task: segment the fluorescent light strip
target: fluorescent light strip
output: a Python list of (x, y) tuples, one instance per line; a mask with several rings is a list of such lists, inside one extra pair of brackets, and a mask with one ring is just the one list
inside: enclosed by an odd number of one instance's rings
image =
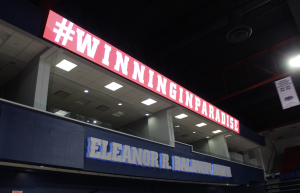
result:
[(217, 133), (221, 133), (223, 131), (219, 130), (215, 130), (217, 131), (213, 131), (212, 133), (217, 134)]
[(55, 114), (60, 116), (64, 116), (68, 114), (68, 112), (61, 110), (58, 111), (53, 114)]
[(180, 119), (182, 119), (188, 117), (188, 115), (182, 113), (182, 114), (175, 116), (175, 118)]
[(202, 122), (202, 123), (197, 124), (196, 126), (198, 127), (202, 127), (207, 125), (207, 124)]
[(64, 59), (64, 60), (61, 61), (61, 62), (56, 65), (56, 67), (60, 68), (68, 72), (75, 68), (77, 65), (69, 61)]
[(146, 100), (141, 102), (142, 103), (148, 106), (149, 106), (157, 102), (157, 101), (154, 100), (150, 98)]
[(113, 82), (109, 84), (104, 87), (113, 91), (115, 91), (123, 87), (123, 86), (117, 83)]

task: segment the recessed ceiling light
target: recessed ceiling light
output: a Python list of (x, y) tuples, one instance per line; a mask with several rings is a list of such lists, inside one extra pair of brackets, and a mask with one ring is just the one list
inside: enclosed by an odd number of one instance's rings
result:
[(117, 83), (113, 82), (109, 84), (104, 87), (113, 91), (115, 91), (123, 87), (123, 86)]
[(45, 166), (39, 166), (43, 168)]
[(60, 68), (68, 72), (75, 68), (77, 65), (69, 61), (64, 59), (64, 60), (61, 61), (61, 62), (56, 65), (56, 67)]
[(178, 125), (174, 126), (177, 127), (181, 127)]
[(215, 131), (211, 132), (215, 134), (222, 132), (221, 130), (217, 130)]
[(202, 122), (202, 123), (197, 124), (196, 126), (198, 127), (202, 127), (207, 125), (207, 124)]
[(182, 119), (188, 117), (188, 115), (182, 113), (182, 114), (175, 116), (175, 118), (180, 119)]
[(205, 137), (208, 138), (210, 137)]
[(64, 116), (68, 114), (68, 112), (61, 110), (58, 111), (53, 114), (55, 114), (60, 116)]
[(111, 115), (117, 116), (115, 117), (120, 117), (124, 115), (126, 113), (124, 113), (120, 111), (117, 112)]
[(95, 121), (94, 119), (93, 123), (97, 123), (96, 119)]
[(89, 120), (86, 121), (89, 122)]
[(86, 93), (90, 92), (88, 90), (84, 90), (85, 94)]
[(149, 116), (149, 114), (144, 114), (147, 116)]
[(117, 104), (120, 106), (122, 106), (122, 103)]
[(192, 133), (197, 133), (195, 131)]
[(157, 101), (154, 100), (150, 98), (146, 100), (141, 102), (142, 103), (148, 106), (149, 106), (157, 102)]

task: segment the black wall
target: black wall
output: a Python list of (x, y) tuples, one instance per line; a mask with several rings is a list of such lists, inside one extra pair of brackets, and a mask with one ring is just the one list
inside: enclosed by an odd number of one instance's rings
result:
[[(168, 146), (125, 135), (121, 133), (117, 133), (110, 130), (100, 129), (96, 127), (72, 121), (49, 114), (0, 101), (0, 159), (10, 160), (13, 162), (19, 162), (32, 163), (35, 165), (48, 165), (56, 167), (63, 167), (91, 171), (124, 175), (166, 179), (218, 183), (241, 184), (247, 185), (250, 181), (263, 182), (264, 180), (263, 170), (208, 156), (203, 154), (193, 153), (190, 146), (175, 143), (175, 147)], [(167, 154), (171, 157), (173, 155), (231, 167), (232, 178), (228, 178), (196, 174), (138, 166), (134, 165), (111, 162), (85, 158), (88, 137), (93, 137), (106, 140), (110, 142), (114, 142)]]
[(31, 171), (21, 171), (16, 168), (0, 168), (0, 193), (10, 193), (14, 190), (20, 190), (26, 193), (91, 193), (98, 190), (98, 193), (124, 193), (128, 192), (145, 193), (190, 193), (194, 192), (213, 193), (261, 193), (265, 192), (263, 189), (262, 184), (250, 184), (250, 186), (227, 187), (225, 186), (214, 187), (206, 185), (172, 182), (167, 182), (143, 180), (138, 180), (119, 178), (115, 178), (74, 174), (59, 173), (49, 172), (47, 173)]

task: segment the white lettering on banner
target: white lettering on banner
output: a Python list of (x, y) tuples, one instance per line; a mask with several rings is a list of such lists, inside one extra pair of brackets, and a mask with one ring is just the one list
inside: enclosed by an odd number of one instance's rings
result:
[[(167, 78), (130, 56), (118, 49), (110, 45), (103, 40), (74, 24), (52, 11), (50, 11), (43, 37), (77, 54), (109, 70), (154, 92), (188, 109), (237, 133), (240, 133), (239, 121), (238, 120), (217, 108), (196, 95)], [(286, 99), (288, 100), (292, 97)]]
[[(102, 160), (122, 163), (134, 165), (161, 169), (168, 170), (199, 174), (216, 176), (225, 177), (232, 177), (231, 171), (230, 167), (210, 163), (178, 156), (174, 156), (170, 159), (169, 155), (164, 153), (157, 153), (159, 152), (128, 146), (130, 145), (123, 145), (119, 143), (113, 142), (110, 143), (109, 150), (108, 147), (108, 141), (92, 137), (87, 138), (88, 143), (86, 157), (92, 159)], [(170, 166), (170, 160), (172, 161)]]
[(129, 57), (125, 55), (124, 58), (124, 59), (123, 61), (122, 53), (118, 51), (116, 53), (117, 57), (115, 67), (114, 65), (114, 70), (119, 71), (121, 66), (122, 72), (125, 75), (129, 74), (128, 73), (127, 69), (128, 67)]
[(139, 63), (135, 61), (134, 62), (134, 71), (132, 77), (134, 80), (137, 80), (137, 76), (139, 77), (139, 81), (140, 83), (144, 83), (144, 74), (145, 68), (142, 64), (140, 69), (139, 64)]
[(77, 50), (82, 53), (84, 53), (87, 46), (87, 55), (92, 58), (94, 58), (96, 51), (97, 48), (100, 43), (100, 40), (99, 40), (94, 37), (93, 38), (93, 46), (90, 44), (92, 44), (91, 39), (91, 35), (87, 34), (86, 35), (84, 41), (83, 38), (84, 34), (86, 33), (78, 28), (77, 29)]
[(109, 58), (111, 50), (111, 47), (109, 45), (105, 44), (104, 49), (105, 47), (104, 58), (102, 59), (102, 63), (106, 65), (107, 66), (109, 66)]

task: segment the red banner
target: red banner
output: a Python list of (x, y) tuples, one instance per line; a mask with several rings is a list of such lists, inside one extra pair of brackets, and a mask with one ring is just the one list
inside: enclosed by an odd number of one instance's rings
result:
[(188, 109), (225, 127), (239, 134), (239, 121), (226, 113), (219, 109), (167, 78), (130, 56), (101, 39), (78, 26), (52, 11), (50, 10), (43, 37), (77, 54), (81, 56), (134, 82), (166, 98), (183, 106)]

